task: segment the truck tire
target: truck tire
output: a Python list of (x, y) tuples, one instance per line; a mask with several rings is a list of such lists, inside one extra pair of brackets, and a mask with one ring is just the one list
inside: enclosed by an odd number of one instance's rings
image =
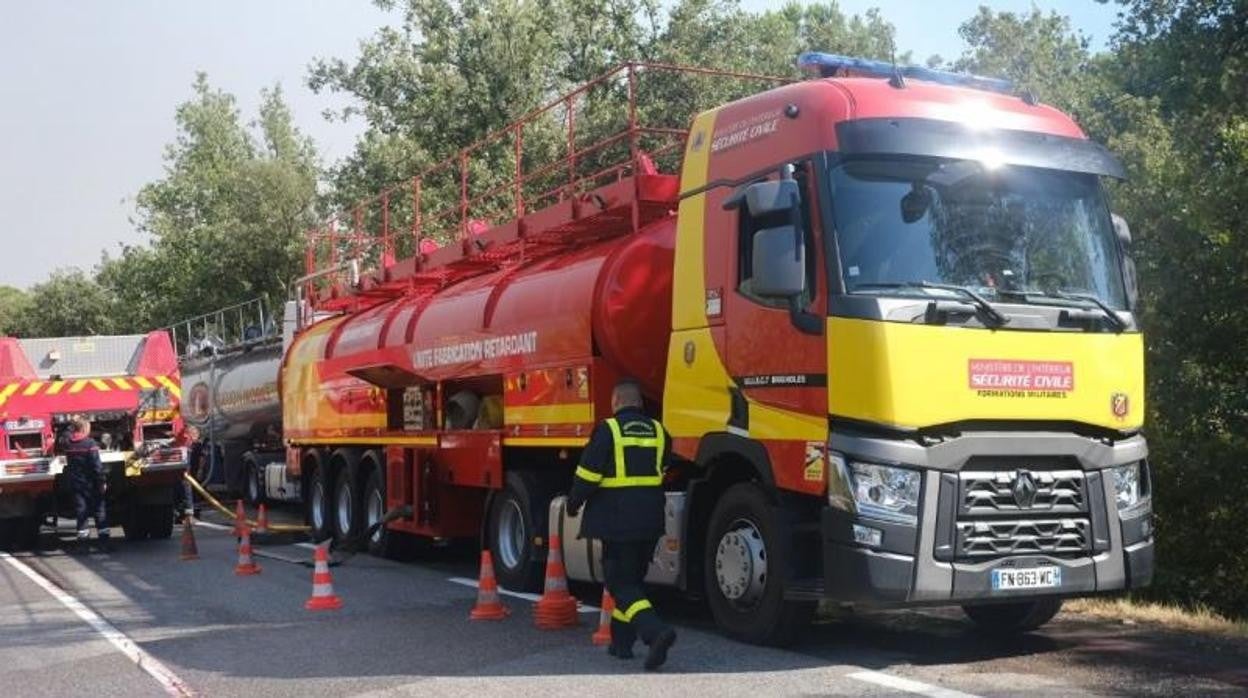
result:
[(327, 465), (318, 464), (311, 477), (308, 487), (308, 493), (305, 503), (306, 520), (311, 529), (312, 538), (318, 542), (322, 542), (330, 538), (333, 534), (332, 527), (333, 510), (332, 503), (332, 487), (329, 477), (329, 471)]
[(142, 514), (147, 519), (146, 524), (147, 535), (150, 539), (159, 540), (169, 539), (172, 535), (173, 527), (174, 509), (172, 503), (166, 504), (145, 505), (141, 508)]
[(787, 526), (764, 492), (754, 483), (742, 483), (730, 487), (718, 500), (708, 522), (704, 561), (704, 575), (707, 600), (716, 622), (724, 632), (735, 639), (754, 644), (781, 646), (791, 643), (798, 631), (808, 623), (815, 610), (815, 602), (785, 600), (784, 595), (789, 566), (789, 538)]
[(121, 525), (125, 539), (129, 541), (138, 541), (145, 540), (150, 536), (149, 525), (150, 518), (143, 506), (136, 504), (132, 504), (125, 510), (121, 520)]
[(18, 518), (0, 519), (0, 549), (18, 551), (34, 550), (38, 547), (41, 519), (37, 514)]
[(999, 635), (1010, 635), (1024, 633), (1037, 629), (1052, 619), (1061, 610), (1062, 602), (1061, 598), (1045, 598), (1031, 601), (962, 606), (964, 613), (978, 626), (985, 631)]
[(333, 511), (333, 534), (338, 544), (357, 543), (363, 532), (363, 514), (361, 486), (357, 478), (353, 477), (351, 469), (344, 467), (339, 470), (334, 490)]
[[(383, 519), (386, 512), (386, 495), (384, 474), (381, 468), (372, 468), (366, 483), (363, 496), (363, 517), (364, 531)], [(367, 538), (368, 552), (374, 556), (391, 559), (399, 557), (400, 535), (383, 525)]]
[[(500, 585), (510, 590), (539, 592), (543, 585), (549, 505), (552, 494), (540, 485), (538, 478), (529, 473), (512, 471), (505, 475), (505, 487), (493, 499), (489, 513), (486, 545), (492, 554), (496, 577)], [(539, 538), (543, 545), (536, 543)]]

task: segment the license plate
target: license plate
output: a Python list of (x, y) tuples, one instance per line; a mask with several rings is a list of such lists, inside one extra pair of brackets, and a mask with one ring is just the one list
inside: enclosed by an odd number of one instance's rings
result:
[(1000, 569), (992, 570), (992, 587), (994, 591), (1050, 588), (1061, 587), (1061, 568), (1054, 566), (1043, 567)]

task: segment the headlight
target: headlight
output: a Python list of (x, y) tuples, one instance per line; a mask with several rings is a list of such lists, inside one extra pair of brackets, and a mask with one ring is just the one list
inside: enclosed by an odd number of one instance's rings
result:
[(1132, 507), (1139, 503), (1141, 495), (1140, 468), (1138, 463), (1113, 468), (1113, 481), (1115, 490), (1117, 509), (1121, 511)]
[(920, 486), (920, 472), (910, 469), (863, 463), (850, 463), (850, 472), (853, 488), (853, 496), (859, 515), (911, 524), (917, 523), (918, 502)]

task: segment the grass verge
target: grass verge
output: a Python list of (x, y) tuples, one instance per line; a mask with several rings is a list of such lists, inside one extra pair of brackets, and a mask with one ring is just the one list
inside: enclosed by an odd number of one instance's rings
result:
[(1087, 598), (1066, 600), (1063, 609), (1067, 612), (1099, 618), (1155, 625), (1171, 630), (1201, 633), (1239, 639), (1248, 639), (1248, 622), (1229, 619), (1203, 607), (1187, 608), (1173, 605), (1139, 601), (1123, 598)]

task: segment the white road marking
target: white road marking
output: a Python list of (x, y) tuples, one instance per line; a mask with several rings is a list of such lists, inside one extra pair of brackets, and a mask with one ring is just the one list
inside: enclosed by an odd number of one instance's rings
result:
[[(516, 592), (504, 589), (500, 587), (498, 591), (500, 594), (535, 602), (540, 599), (540, 595), (530, 593)], [(456, 584), (476, 588), (480, 585), (477, 580), (459, 577), (452, 577), (447, 580)], [(583, 604), (578, 601), (578, 611), (581, 613), (597, 613), (601, 610), (596, 607)]]
[(219, 524), (202, 520), (195, 521), (195, 526), (201, 526), (210, 529), (217, 530), (230, 531), (235, 530), (233, 526)]
[(954, 690), (931, 685), (910, 679), (903, 678), (880, 672), (868, 670), (864, 670), (846, 675), (849, 678), (887, 688), (927, 696), (931, 698), (978, 698), (978, 696)]
[(133, 641), (81, 602), (57, 586), (20, 560), (4, 552), (0, 552), (0, 560), (5, 561), (47, 592), (95, 630), (131, 661), (155, 679), (171, 696), (188, 697), (195, 695), (188, 685), (158, 660), (141, 648)]

